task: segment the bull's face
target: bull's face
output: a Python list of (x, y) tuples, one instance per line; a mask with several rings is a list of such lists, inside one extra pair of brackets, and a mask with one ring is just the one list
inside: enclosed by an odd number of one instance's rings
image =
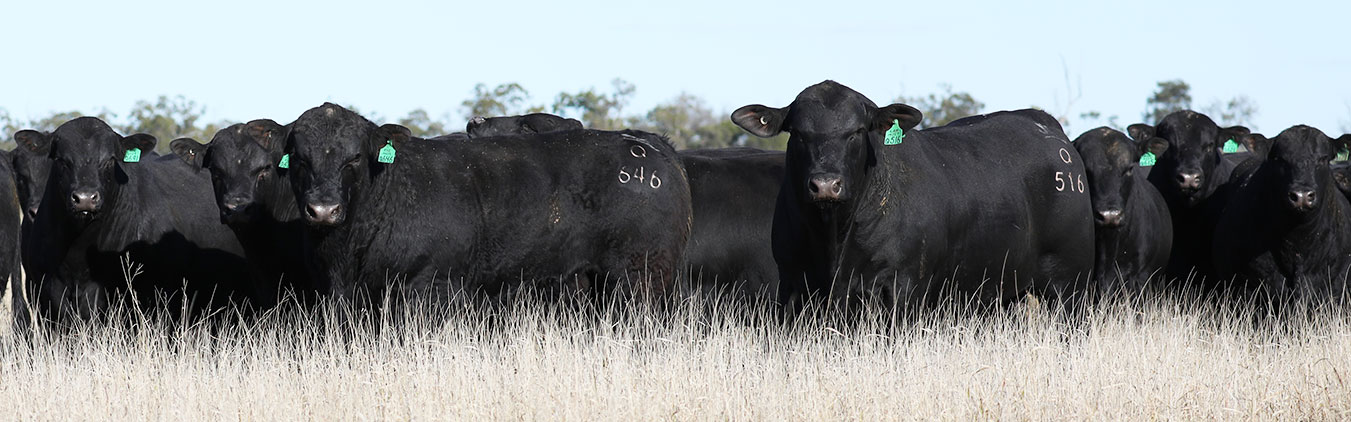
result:
[(1263, 166), (1275, 182), (1270, 186), (1275, 190), (1270, 194), (1288, 209), (1297, 214), (1309, 214), (1319, 209), (1329, 199), (1320, 197), (1326, 192), (1337, 192), (1328, 188), (1333, 179), (1330, 162), (1335, 156), (1335, 149), (1332, 140), (1317, 129), (1302, 125), (1286, 129), (1275, 138), (1267, 159)]
[(1090, 195), (1095, 216), (1095, 224), (1100, 227), (1113, 228), (1122, 226), (1131, 216), (1127, 215), (1127, 201), (1135, 188), (1135, 175), (1141, 156), (1147, 152), (1159, 156), (1169, 147), (1166, 141), (1156, 138), (1137, 143), (1118, 131), (1103, 127), (1086, 132), (1073, 142), (1081, 156), (1090, 182)]
[(142, 134), (122, 137), (101, 120), (91, 117), (81, 117), (63, 124), (52, 133), (52, 144), (50, 155), (53, 162), (50, 177), (56, 189), (49, 191), (57, 197), (45, 199), (64, 203), (66, 211), (78, 221), (86, 222), (97, 218), (102, 211), (116, 203), (122, 186), (128, 180), (122, 165), (137, 165), (141, 156), (153, 151), (156, 141), (153, 136)]
[(338, 105), (327, 103), (306, 112), (291, 125), (288, 144), (291, 183), (301, 212), (311, 226), (328, 227), (340, 225), (345, 221), (353, 198), (371, 178), (374, 170), (387, 164), (377, 162), (379, 150), (389, 144), (396, 148), (407, 137), (407, 129), (390, 124), (392, 133), (387, 133), (385, 128), (378, 127), (361, 116)]
[(206, 148), (203, 159), (203, 167), (210, 171), (214, 193), (222, 223), (244, 223), (252, 221), (271, 204), (266, 203), (271, 194), (291, 186), (280, 186), (279, 174), (284, 170), (277, 167), (281, 159), (286, 128), (271, 120), (257, 120), (244, 124), (236, 124), (218, 131)]
[(905, 131), (913, 128), (923, 116), (918, 110), (903, 104), (893, 104), (882, 109), (860, 94), (831, 80), (806, 88), (788, 107), (776, 109), (758, 105), (745, 106), (733, 113), (732, 119), (737, 125), (758, 136), (769, 137), (787, 130), (790, 134), (788, 145), (788, 180), (800, 186), (801, 200), (822, 205), (847, 202), (860, 191), (869, 168), (875, 164), (875, 149), (881, 146), (884, 133), (894, 125)]
[(16, 189), (22, 210), (26, 219), (31, 221), (35, 217), (46, 187), (51, 167), (50, 152), (50, 134), (29, 130), (18, 131), (14, 136), (17, 145), (12, 154), (12, 164), (15, 174)]
[(1132, 125), (1129, 129), (1133, 138), (1140, 142), (1155, 137), (1169, 142), (1168, 150), (1160, 157), (1150, 176), (1165, 194), (1182, 199), (1189, 204), (1194, 205), (1205, 198), (1205, 186), (1216, 177), (1216, 169), (1221, 161), (1221, 145), (1231, 139), (1239, 138), (1249, 132), (1246, 128), (1239, 126), (1220, 128), (1208, 116), (1190, 111), (1180, 111), (1168, 115), (1159, 124), (1157, 128), (1142, 124)]

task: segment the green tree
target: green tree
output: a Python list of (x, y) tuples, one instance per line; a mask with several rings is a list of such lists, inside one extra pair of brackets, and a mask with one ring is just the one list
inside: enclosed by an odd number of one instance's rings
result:
[(607, 94), (598, 92), (593, 88), (575, 93), (560, 93), (556, 98), (552, 107), (554, 113), (563, 115), (576, 116), (587, 128), (611, 130), (620, 129), (628, 123), (633, 123), (632, 119), (625, 118), (622, 113), (635, 91), (634, 85), (616, 77), (611, 83), (613, 91)]
[(1203, 109), (1203, 112), (1222, 126), (1226, 126), (1243, 125), (1253, 129), (1253, 118), (1256, 116), (1258, 108), (1254, 101), (1249, 97), (1245, 95), (1239, 95), (1226, 102), (1214, 101), (1210, 105)]
[(1148, 124), (1155, 124), (1167, 115), (1173, 112), (1190, 109), (1192, 101), (1190, 93), (1190, 87), (1184, 80), (1178, 79), (1177, 80), (1161, 81), (1157, 83), (1157, 89), (1147, 100), (1147, 109), (1142, 117)]
[(158, 140), (157, 151), (168, 152), (170, 140), (183, 137), (192, 138), (201, 142), (208, 142), (221, 127), (228, 126), (229, 122), (212, 123), (199, 126), (199, 121), (206, 108), (180, 95), (172, 98), (162, 95), (153, 103), (143, 100), (136, 103), (129, 114), (127, 123), (118, 129), (125, 134), (140, 133), (150, 134)]
[(409, 128), (413, 136), (425, 138), (439, 136), (451, 132), (446, 129), (446, 122), (432, 119), (424, 109), (419, 108), (412, 111), (406, 116), (398, 120), (398, 124)]
[[(702, 147), (706, 148), (717, 147), (750, 147), (777, 150), (785, 150), (789, 136), (788, 131), (769, 138), (763, 138), (752, 135), (737, 126), (731, 121), (729, 117), (720, 119), (718, 123), (700, 128), (701, 136), (710, 142)], [(722, 116), (730, 116), (729, 111)]]
[(717, 146), (715, 140), (706, 138), (707, 133), (701, 132), (702, 128), (715, 124), (718, 120), (700, 97), (685, 93), (681, 93), (677, 97), (656, 106), (646, 114), (646, 125), (633, 125), (638, 127), (668, 136), (677, 148), (695, 148)]
[[(14, 146), (13, 134), (20, 130), (29, 129), (47, 132), (53, 131), (62, 124), (78, 117), (87, 115), (78, 111), (56, 112), (38, 119), (26, 121), (14, 118), (6, 111), (0, 108), (0, 124), (5, 132), (4, 141), (1, 145), (7, 148)], [(93, 115), (116, 127), (110, 120), (114, 115), (105, 109)]]
[(920, 110), (924, 115), (920, 128), (928, 128), (942, 126), (961, 118), (979, 114), (986, 105), (977, 100), (970, 94), (966, 92), (954, 92), (950, 84), (942, 84), (942, 93), (932, 93), (926, 96), (909, 98), (903, 97), (896, 98), (895, 102), (908, 104)]
[(517, 115), (532, 112), (544, 111), (542, 106), (527, 106), (529, 99), (529, 92), (519, 84), (514, 82), (499, 85), (489, 90), (483, 82), (476, 85), (471, 98), (464, 100), (461, 104), (461, 111), (465, 117), (470, 118), (478, 116), (487, 117)]

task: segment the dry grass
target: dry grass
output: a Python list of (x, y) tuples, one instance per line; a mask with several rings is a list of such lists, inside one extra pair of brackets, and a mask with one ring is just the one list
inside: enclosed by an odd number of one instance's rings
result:
[(639, 309), (579, 312), (523, 304), (506, 310), (475, 306), (400, 315), (395, 325), (366, 319), (340, 325), (280, 312), (254, 324), (227, 324), (219, 329), (170, 327), (150, 320), (139, 327), (84, 326), (67, 333), (40, 333), (29, 343), (12, 334), (0, 338), (0, 401), (9, 405), (0, 420), (440, 420), (523, 419), (540, 420), (1017, 420), (1222, 419), (1345, 420), (1351, 417), (1351, 327), (1346, 311), (1331, 306), (1283, 319), (1253, 318), (1245, 312), (1182, 300), (1155, 300), (1103, 306), (1075, 317), (1026, 305), (982, 313), (945, 311), (897, 324), (804, 322), (785, 327), (760, 313), (686, 302), (665, 313)]

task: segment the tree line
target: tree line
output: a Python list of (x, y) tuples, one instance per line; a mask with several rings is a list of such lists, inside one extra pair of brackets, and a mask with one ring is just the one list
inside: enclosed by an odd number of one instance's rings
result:
[[(681, 149), (737, 146), (784, 149), (788, 134), (764, 139), (747, 134), (728, 120), (729, 110), (715, 110), (697, 95), (683, 92), (645, 111), (633, 112), (627, 108), (636, 91), (634, 84), (615, 78), (606, 90), (591, 88), (575, 92), (561, 92), (549, 103), (533, 102), (529, 90), (517, 83), (506, 83), (491, 87), (480, 82), (459, 106), (462, 116), (497, 116), (549, 112), (580, 120), (586, 127), (598, 129), (632, 128), (666, 135)], [(206, 143), (221, 128), (233, 123), (228, 121), (203, 122), (206, 107), (180, 95), (139, 101), (127, 113), (119, 114), (104, 109), (92, 114), (106, 121), (121, 133), (148, 133), (160, 140), (159, 149), (167, 151), (169, 140), (187, 136)], [(937, 127), (963, 117), (983, 113), (986, 105), (967, 92), (957, 91), (945, 83), (939, 92), (913, 97), (899, 96), (892, 101), (913, 105), (925, 114), (921, 127)], [(1184, 80), (1159, 81), (1155, 90), (1146, 99), (1141, 121), (1153, 123), (1172, 111), (1194, 108), (1190, 87)], [(1198, 108), (1222, 125), (1249, 125), (1258, 112), (1257, 106), (1249, 97), (1241, 95), (1227, 100), (1214, 100)], [(416, 137), (430, 137), (463, 130), (464, 123), (455, 121), (449, 116), (433, 117), (425, 109), (419, 108), (392, 122), (408, 127)], [(50, 131), (66, 121), (87, 114), (76, 111), (57, 112), (34, 120), (16, 119), (0, 107), (0, 125), (7, 135), (0, 148), (13, 148), (12, 133), (24, 129)], [(1105, 125), (1120, 129), (1133, 122), (1122, 122), (1118, 115), (1104, 116), (1099, 112), (1090, 110), (1077, 114), (1082, 120), (1105, 120)], [(1070, 133), (1069, 105), (1056, 116)], [(384, 123), (379, 115), (364, 113), (373, 121)]]

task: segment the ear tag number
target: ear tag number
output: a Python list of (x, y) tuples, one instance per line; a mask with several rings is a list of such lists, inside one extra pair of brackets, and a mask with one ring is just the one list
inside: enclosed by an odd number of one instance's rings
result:
[(387, 145), (381, 148), (378, 153), (377, 162), (389, 164), (394, 162), (396, 154), (396, 151), (392, 144), (392, 140), (387, 140)]
[(285, 154), (281, 159), (278, 164), (278, 168), (287, 169), (289, 169), (289, 154)]
[(1235, 140), (1231, 138), (1224, 144), (1222, 148), (1222, 152), (1226, 154), (1230, 153), (1234, 153), (1238, 152), (1239, 144)]
[(125, 154), (123, 158), (123, 162), (132, 163), (139, 162), (142, 154), (141, 149), (137, 148), (132, 148), (125, 151)]
[(1156, 156), (1151, 152), (1147, 152), (1142, 155), (1139, 161), (1139, 165), (1143, 167), (1147, 167), (1154, 166), (1156, 162)]
[(893, 126), (885, 132), (884, 145), (899, 145), (902, 143), (904, 136), (903, 130), (899, 125), (899, 120), (893, 120)]

